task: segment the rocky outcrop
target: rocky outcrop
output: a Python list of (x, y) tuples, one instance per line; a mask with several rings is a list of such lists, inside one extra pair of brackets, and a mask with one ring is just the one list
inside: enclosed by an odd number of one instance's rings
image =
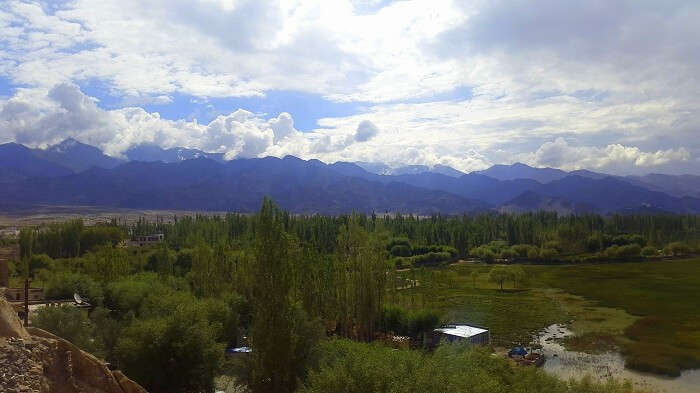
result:
[(4, 293), (0, 293), (0, 337), (6, 337), (28, 339), (29, 335), (24, 328), (16, 312), (10, 304), (4, 299)]
[(75, 393), (147, 393), (142, 387), (118, 371), (112, 371), (99, 359), (81, 350), (69, 342), (48, 332), (35, 328), (24, 329), (12, 308), (4, 299), (0, 299), (0, 392)]

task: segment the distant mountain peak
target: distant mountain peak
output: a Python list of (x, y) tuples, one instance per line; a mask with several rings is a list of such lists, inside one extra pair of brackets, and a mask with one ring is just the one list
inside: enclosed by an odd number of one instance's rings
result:
[(531, 166), (521, 162), (516, 162), (510, 165), (503, 165), (505, 166), (518, 167), (535, 168)]
[(408, 165), (397, 167), (391, 167), (385, 164), (376, 162), (372, 163), (368, 162), (355, 162), (355, 164), (368, 172), (380, 175), (412, 175), (424, 173), (432, 173), (445, 175), (453, 177), (459, 177), (465, 174), (465, 173), (446, 165), (438, 164), (432, 166), (426, 165)]
[(176, 147), (165, 149), (153, 143), (144, 143), (133, 146), (123, 153), (130, 161), (141, 161), (148, 162), (161, 161), (166, 163), (170, 163), (200, 158), (207, 158), (221, 162), (225, 161), (223, 153), (209, 153), (196, 149), (181, 147)]
[(58, 153), (66, 153), (71, 151), (77, 148), (81, 148), (87, 150), (92, 150), (101, 154), (103, 153), (96, 147), (82, 143), (77, 140), (73, 138), (68, 138), (56, 144), (50, 146), (46, 148), (46, 152), (47, 151)]
[(569, 174), (562, 170), (551, 168), (535, 168), (520, 162), (517, 162), (509, 165), (505, 164), (494, 165), (486, 170), (478, 171), (477, 173), (491, 177), (498, 180), (532, 179), (541, 183), (547, 183), (564, 178)]
[(83, 143), (73, 138), (67, 138), (60, 142), (45, 149), (35, 149), (33, 153), (49, 161), (63, 166), (69, 168), (74, 171), (79, 172), (86, 170), (92, 167), (108, 168), (112, 168), (123, 162), (119, 159), (105, 155), (100, 149), (94, 146)]

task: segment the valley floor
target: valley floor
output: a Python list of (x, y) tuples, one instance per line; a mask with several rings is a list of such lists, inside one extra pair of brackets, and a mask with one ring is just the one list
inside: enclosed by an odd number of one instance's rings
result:
[[(424, 269), (400, 273), (421, 282), (421, 286), (412, 289), (392, 292), (389, 301), (411, 308), (432, 308), (442, 312), (446, 320), (487, 326), (491, 329), (493, 344), (502, 348), (521, 343), (527, 345), (535, 342), (543, 329), (554, 324), (560, 324), (573, 332), (573, 336), (555, 338), (568, 349), (593, 354), (620, 352), (628, 369), (676, 377), (684, 370), (700, 368), (700, 314), (696, 311), (700, 304), (700, 258), (684, 260), (554, 266), (523, 265), (529, 281), (520, 288), (507, 287), (502, 291), (493, 283), (488, 282), (488, 273), (492, 266), (479, 263), (462, 263), (439, 269)], [(470, 274), (474, 271), (480, 272), (476, 281)]]

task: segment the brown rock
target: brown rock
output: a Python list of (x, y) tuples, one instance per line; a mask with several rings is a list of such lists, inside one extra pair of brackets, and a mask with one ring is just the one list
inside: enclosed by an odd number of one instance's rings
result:
[(49, 379), (49, 383), (52, 387), (51, 392), (57, 391), (51, 381), (68, 381), (76, 388), (59, 391), (69, 393), (87, 392), (104, 393), (148, 393), (140, 385), (129, 379), (120, 372), (114, 373), (100, 360), (94, 356), (81, 350), (70, 342), (40, 329), (29, 327), (28, 330), (33, 336), (52, 341), (54, 348), (50, 351), (58, 355), (44, 364), (44, 368), (50, 370), (54, 377)]
[(116, 378), (124, 393), (148, 393), (145, 389), (138, 384), (128, 378), (119, 370), (116, 370), (112, 372), (115, 378)]
[(27, 339), (31, 337), (24, 328), (14, 308), (9, 304), (5, 298), (0, 296), (0, 337), (11, 337)]
[(70, 342), (43, 330), (32, 327), (24, 328), (15, 311), (4, 298), (0, 298), (0, 371), (0, 392), (80, 393), (147, 393), (145, 389), (118, 371), (113, 372), (98, 358), (81, 350)]

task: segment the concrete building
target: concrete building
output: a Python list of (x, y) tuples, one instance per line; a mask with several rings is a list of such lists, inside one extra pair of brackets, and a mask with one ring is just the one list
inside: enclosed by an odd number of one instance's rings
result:
[[(25, 292), (24, 288), (5, 288), (5, 296), (7, 300), (11, 303), (23, 303), (25, 298)], [(28, 292), (29, 296), (28, 298), (30, 304), (34, 303), (43, 302), (44, 298), (43, 288), (29, 288)]]
[(19, 237), (20, 231), (20, 229), (16, 227), (7, 227), (9, 228), (4, 228), (0, 229), (0, 237), (3, 237), (15, 239)]
[(141, 247), (148, 246), (160, 243), (164, 240), (164, 234), (153, 234), (149, 235), (143, 235), (137, 236), (131, 241), (131, 245)]

